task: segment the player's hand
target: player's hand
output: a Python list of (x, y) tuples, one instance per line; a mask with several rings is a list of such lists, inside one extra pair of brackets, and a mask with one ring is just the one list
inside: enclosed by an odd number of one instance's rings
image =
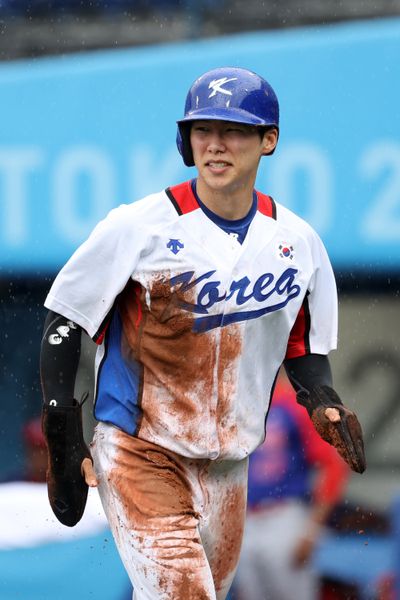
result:
[(98, 481), (93, 467), (93, 463), (90, 458), (86, 458), (82, 461), (81, 470), (82, 474), (84, 477), (86, 484), (90, 487), (97, 487)]
[(316, 386), (311, 392), (303, 391), (298, 392), (297, 397), (298, 402), (306, 407), (314, 426), (321, 437), (333, 446), (354, 472), (363, 473), (366, 467), (362, 429), (355, 413), (345, 407), (334, 390), (328, 386)]
[(330, 408), (325, 409), (324, 413), (326, 417), (330, 422), (335, 423), (339, 422), (341, 419), (340, 414), (338, 409), (330, 407)]

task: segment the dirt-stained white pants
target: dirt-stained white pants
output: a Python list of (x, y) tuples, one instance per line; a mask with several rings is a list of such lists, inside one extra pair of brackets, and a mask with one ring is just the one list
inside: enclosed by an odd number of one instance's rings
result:
[(96, 428), (91, 450), (99, 483), (99, 492), (119, 553), (134, 587), (134, 600), (224, 600), (229, 590), (238, 562), (245, 518), (248, 461), (217, 461), (184, 458), (151, 443), (137, 439), (106, 423), (99, 423)]

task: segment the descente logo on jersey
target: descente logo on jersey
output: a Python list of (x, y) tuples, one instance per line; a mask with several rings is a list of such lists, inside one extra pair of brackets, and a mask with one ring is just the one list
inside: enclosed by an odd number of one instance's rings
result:
[[(253, 284), (247, 276), (232, 282), (228, 291), (222, 292), (221, 287), (221, 281), (211, 279), (216, 271), (212, 270), (194, 279), (194, 271), (185, 272), (170, 279), (171, 290), (177, 286), (177, 292), (182, 294), (202, 284), (195, 303), (181, 301), (180, 306), (185, 310), (201, 315), (208, 315), (195, 319), (194, 330), (203, 331), (241, 321), (257, 318), (265, 314), (279, 310), (300, 294), (301, 289), (299, 285), (294, 282), (298, 270), (293, 268), (287, 268), (279, 277), (275, 278), (274, 274), (268, 272), (261, 275)], [(234, 297), (238, 306), (245, 305), (251, 298), (262, 304), (274, 295), (278, 301), (254, 310), (225, 314), (209, 315), (209, 309), (219, 302), (225, 301)]]

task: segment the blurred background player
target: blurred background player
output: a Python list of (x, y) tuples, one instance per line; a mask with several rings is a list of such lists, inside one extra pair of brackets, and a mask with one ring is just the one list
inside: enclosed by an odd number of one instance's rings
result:
[(21, 435), (23, 443), (24, 455), (22, 465), (7, 472), (1, 477), (0, 482), (3, 483), (17, 481), (22, 481), (34, 483), (46, 483), (46, 478), (47, 462), (48, 458), (45, 438), (42, 431), (41, 421), (41, 417), (34, 417), (26, 422), (22, 428)]
[(234, 600), (316, 600), (319, 596), (318, 574), (313, 565), (313, 552), (333, 508), (344, 492), (349, 473), (349, 469), (333, 448), (321, 439), (315, 431), (305, 410), (297, 404), (294, 392), (285, 375), (281, 371), (268, 415), (266, 440), (250, 457), (249, 470), (248, 511), (241, 555), (234, 588)]
[(47, 453), (46, 442), (42, 431), (41, 422), (41, 417), (37, 417), (28, 421), (23, 428), (23, 438), (26, 450), (25, 457), (25, 464), (22, 476), (24, 481), (43, 483), (46, 481), (47, 460)]

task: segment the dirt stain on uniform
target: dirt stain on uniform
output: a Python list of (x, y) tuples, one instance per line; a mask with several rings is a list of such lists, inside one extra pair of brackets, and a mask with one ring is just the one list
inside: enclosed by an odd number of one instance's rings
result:
[(219, 591), (223, 588), (225, 582), (232, 574), (236, 568), (239, 558), (242, 541), (244, 527), (246, 507), (246, 488), (242, 485), (229, 487), (221, 500), (221, 518), (219, 524), (215, 525), (219, 528), (219, 533), (218, 537), (219, 543), (210, 559), (210, 563), (216, 590)]
[[(175, 600), (208, 600), (210, 596), (204, 588), (204, 570), (208, 569), (198, 530), (198, 516), (193, 508), (192, 489), (176, 454), (144, 440), (152, 438), (153, 432), (165, 432), (165, 442), (168, 446), (168, 435), (172, 440), (182, 439), (199, 447), (207, 447), (207, 436), (210, 429), (216, 430), (221, 452), (235, 444), (237, 436), (235, 405), (237, 389), (237, 364), (242, 348), (241, 326), (236, 324), (200, 333), (193, 332), (195, 314), (183, 308), (196, 302), (194, 288), (182, 292), (179, 288), (172, 290), (169, 282), (170, 274), (166, 273), (150, 282), (147, 289), (132, 281), (120, 296), (119, 309), (123, 326), (123, 351), (125, 358), (132, 359), (141, 365), (143, 378), (141, 408), (144, 414), (137, 434), (143, 439), (136, 439), (120, 431), (117, 445), (119, 449), (111, 475), (112, 484), (118, 494), (124, 509), (126, 526), (134, 532), (134, 542), (142, 552), (158, 565), (155, 576), (166, 597)], [(217, 590), (222, 588), (224, 581), (236, 567), (241, 544), (245, 506), (245, 490), (235, 485), (219, 500), (223, 504), (222, 517), (216, 525), (219, 530), (220, 545), (212, 558), (212, 570)]]
[(236, 405), (237, 383), (237, 361), (241, 353), (242, 347), (242, 338), (239, 325), (231, 325), (221, 329), (220, 348), (217, 373), (218, 383), (217, 424), (219, 441), (222, 455), (226, 449), (230, 447), (237, 439)]
[(109, 475), (109, 481), (123, 508), (118, 523), (126, 532), (119, 537), (126, 539), (128, 531), (131, 535), (130, 543), (150, 561), (142, 570), (164, 594), (163, 597), (173, 600), (210, 600), (204, 585), (204, 572), (208, 569), (198, 530), (198, 516), (193, 506), (193, 493), (184, 469), (175, 454), (154, 444), (135, 438), (119, 430), (114, 441), (118, 449), (114, 459), (114, 465)]
[(131, 436), (119, 430), (116, 434), (118, 451), (114, 458), (114, 467), (110, 474), (110, 482), (117, 491), (125, 509), (126, 522), (137, 532), (143, 528), (157, 530), (161, 525), (157, 522), (160, 517), (170, 517), (196, 522), (197, 516), (193, 508), (192, 491), (183, 469), (176, 460), (174, 453), (150, 443)]
[[(167, 422), (169, 431), (178, 437), (183, 437), (190, 443), (204, 443), (204, 430), (210, 418), (219, 420), (218, 435), (223, 446), (228, 445), (236, 438), (236, 426), (232, 408), (236, 387), (235, 365), (241, 351), (241, 341), (240, 326), (232, 325), (201, 333), (193, 332), (195, 314), (182, 307), (195, 304), (195, 288), (183, 291), (179, 288), (172, 290), (169, 281), (170, 274), (166, 273), (151, 282), (147, 291), (133, 281), (121, 295), (119, 306), (122, 319), (125, 344), (124, 355), (130, 355), (143, 366), (142, 405), (143, 415), (139, 435), (152, 439), (152, 432), (165, 429)], [(203, 429), (199, 428), (199, 422), (203, 422)]]

